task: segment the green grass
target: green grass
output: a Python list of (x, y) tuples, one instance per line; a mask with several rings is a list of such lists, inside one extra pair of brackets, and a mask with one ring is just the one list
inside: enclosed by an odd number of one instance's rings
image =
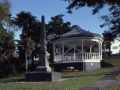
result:
[(117, 78), (116, 76), (116, 80), (119, 80), (120, 82), (120, 74)]
[(61, 82), (54, 82), (50, 83), (52, 82), (40, 83), (18, 83), (14, 82), (2, 83), (0, 85), (0, 90), (77, 90), (81, 87), (83, 87), (89, 83), (90, 83), (100, 78), (101, 77), (103, 76), (85, 76), (83, 77), (77, 77), (71, 78), (65, 81)]
[(111, 85), (101, 88), (100, 90), (120, 90), (120, 84), (115, 84)]
[[(120, 88), (120, 84), (112, 84), (114, 85), (110, 85), (102, 88), (99, 90), (119, 90)], [(110, 62), (111, 59), (111, 63), (117, 67), (119, 67), (120, 65), (120, 58), (116, 58), (118, 57), (117, 55), (115, 58), (113, 57), (105, 61)], [(117, 78), (116, 76), (116, 80), (119, 80), (120, 82), (120, 74)]]
[[(78, 89), (83, 87), (103, 77), (107, 74), (117, 69), (118, 69), (118, 68), (120, 64), (120, 63), (119, 59), (112, 59), (111, 62), (114, 66), (115, 64), (115, 67), (109, 68), (104, 68), (96, 70), (88, 71), (83, 71), (73, 74), (72, 73), (66, 74), (62, 74), (63, 78), (70, 78), (66, 80), (61, 82), (53, 82), (37, 83), (18, 83), (19, 78), (20, 79), (23, 79), (24, 78), (24, 74), (19, 76), (17, 76), (13, 78), (13, 77), (5, 79), (1, 79), (0, 82), (0, 90), (78, 90)], [(109, 89), (102, 89), (105, 90), (111, 90)], [(109, 60), (105, 60), (108, 62), (109, 62)], [(112, 90), (114, 90), (113, 88)], [(119, 90), (118, 88), (117, 90)]]

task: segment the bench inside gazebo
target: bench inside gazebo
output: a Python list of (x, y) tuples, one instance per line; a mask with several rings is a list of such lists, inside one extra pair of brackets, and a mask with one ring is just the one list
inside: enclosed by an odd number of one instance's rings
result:
[(57, 71), (61, 71), (66, 68), (69, 67), (74, 67), (75, 69), (82, 70), (88, 70), (99, 69), (101, 67), (100, 64), (100, 63), (102, 59), (102, 41), (103, 43), (102, 37), (98, 34), (92, 33), (88, 31), (82, 29), (78, 26), (77, 25), (74, 29), (69, 32), (54, 38), (53, 37), (52, 43), (53, 41), (53, 49), (54, 65), (54, 70)]

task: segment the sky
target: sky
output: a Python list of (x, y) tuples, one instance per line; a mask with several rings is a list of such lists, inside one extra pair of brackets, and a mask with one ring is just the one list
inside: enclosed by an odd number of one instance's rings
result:
[[(100, 24), (101, 24), (105, 21), (100, 21), (102, 20), (98, 19), (101, 15), (105, 15), (108, 14), (107, 6), (105, 7), (96, 14), (94, 15), (92, 15), (92, 8), (84, 7), (77, 10), (73, 9), (73, 13), (71, 14), (67, 13), (67, 9), (65, 8), (70, 4), (67, 2), (65, 2), (61, 0), (9, 0), (12, 5), (11, 8), (12, 17), (16, 17), (16, 14), (20, 13), (22, 11), (30, 12), (32, 15), (37, 17), (37, 20), (41, 20), (41, 16), (44, 15), (45, 17), (45, 22), (47, 23), (52, 19), (50, 18), (60, 14), (66, 15), (63, 18), (64, 22), (70, 21), (71, 23), (71, 25), (77, 25), (81, 27), (83, 29), (94, 33), (101, 34), (102, 36), (103, 31), (107, 29), (107, 27), (105, 28), (100, 28)], [(17, 32), (15, 32), (15, 39), (19, 39), (19, 35), (21, 32), (19, 31)]]

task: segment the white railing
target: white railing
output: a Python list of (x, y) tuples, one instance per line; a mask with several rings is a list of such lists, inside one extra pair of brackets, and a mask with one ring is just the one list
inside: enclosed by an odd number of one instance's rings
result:
[(80, 53), (75, 53), (77, 54), (71, 53), (68, 53), (64, 54), (64, 60), (81, 60), (82, 58), (82, 54)]
[(75, 53), (77, 54), (71, 53), (67, 53), (63, 55), (55, 55), (54, 57), (54, 61), (58, 62), (63, 61), (70, 61), (83, 60), (96, 60), (96, 59), (100, 60), (100, 56), (99, 53), (83, 53), (83, 59), (82, 57), (82, 53)]
[(92, 59), (93, 60), (100, 59), (100, 57), (99, 53), (84, 53), (83, 59), (86, 60), (91, 60)]
[(62, 61), (62, 55), (55, 55), (54, 57), (54, 61), (58, 62)]

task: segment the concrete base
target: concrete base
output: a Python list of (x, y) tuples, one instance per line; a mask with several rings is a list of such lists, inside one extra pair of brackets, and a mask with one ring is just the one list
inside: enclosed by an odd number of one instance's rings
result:
[(36, 69), (37, 73), (38, 72), (42, 71), (51, 72), (51, 68), (48, 66), (44, 67), (46, 66), (38, 66)]
[(33, 71), (35, 72), (30, 72), (25, 74), (25, 80), (28, 81), (57, 81), (57, 80), (61, 79), (61, 73), (57, 72), (39, 72)]
[(101, 68), (100, 63), (101, 62), (84, 62), (84, 68), (86, 71), (90, 70), (94, 70), (99, 69)]

